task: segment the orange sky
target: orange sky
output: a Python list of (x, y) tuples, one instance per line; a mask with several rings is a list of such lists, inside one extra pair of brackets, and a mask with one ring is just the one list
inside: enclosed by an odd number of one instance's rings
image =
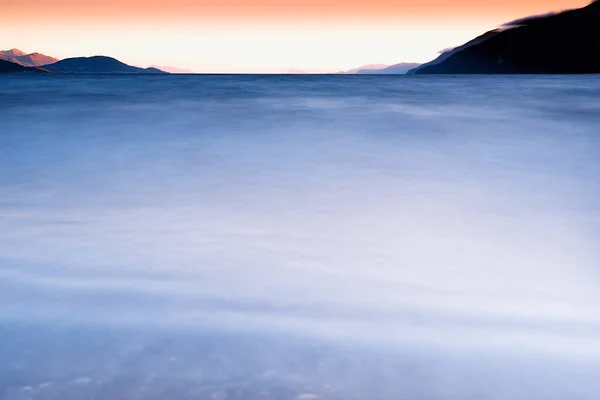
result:
[(275, 72), (295, 68), (317, 71), (345, 69), (369, 63), (392, 63), (404, 61), (429, 61), (440, 49), (458, 45), (476, 35), (508, 20), (532, 14), (583, 6), (587, 0), (409, 0), (364, 0), (358, 1), (322, 0), (109, 0), (98, 2), (86, 0), (0, 0), (0, 48), (21, 48), (26, 51), (37, 51), (60, 57), (81, 55), (108, 54), (134, 64), (166, 64), (203, 71)]
[(335, 0), (154, 0), (107, 0), (103, 1), (75, 0), (0, 0), (0, 5), (4, 19), (21, 18), (27, 17), (34, 20), (49, 18), (68, 20), (72, 18), (97, 19), (107, 18), (160, 19), (180, 18), (185, 19), (197, 18), (203, 20), (210, 18), (252, 18), (263, 19), (280, 18), (292, 20), (307, 19), (382, 18), (401, 17), (407, 14), (426, 18), (452, 17), (471, 18), (488, 17), (494, 14), (508, 15), (506, 14), (520, 15), (564, 8), (581, 6), (586, 1), (562, 0), (439, 0), (351, 0), (347, 1)]

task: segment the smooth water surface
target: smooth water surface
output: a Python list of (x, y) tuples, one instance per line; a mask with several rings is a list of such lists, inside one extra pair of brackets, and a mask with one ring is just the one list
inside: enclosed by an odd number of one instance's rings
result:
[(0, 399), (352, 399), (363, 400), (444, 399), (600, 399), (600, 77), (240, 76), (29, 76), (0, 76)]

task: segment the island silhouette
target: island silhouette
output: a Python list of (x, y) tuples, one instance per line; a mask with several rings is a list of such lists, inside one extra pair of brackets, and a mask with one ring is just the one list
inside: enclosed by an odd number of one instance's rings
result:
[(102, 74), (123, 73), (152, 74), (167, 74), (167, 72), (154, 68), (142, 68), (129, 65), (111, 57), (101, 56), (93, 56), (91, 57), (84, 57), (68, 58), (48, 65), (44, 65), (44, 68), (52, 72), (61, 73), (98, 73)]
[(125, 73), (142, 74), (167, 74), (168, 72), (162, 70), (154, 67), (146, 68), (142, 68), (129, 65), (111, 57), (103, 56), (81, 57), (70, 58), (59, 60), (56, 58), (38, 53), (32, 53), (28, 54), (18, 49), (14, 48), (10, 50), (0, 51), (0, 72), (42, 72), (65, 73), (108, 74), (121, 74)]

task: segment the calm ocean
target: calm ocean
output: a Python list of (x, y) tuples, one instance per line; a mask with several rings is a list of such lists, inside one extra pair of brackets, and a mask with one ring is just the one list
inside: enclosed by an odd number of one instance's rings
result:
[(187, 76), (7, 76), (0, 76), (0, 399), (395, 400), (600, 400), (600, 76)]

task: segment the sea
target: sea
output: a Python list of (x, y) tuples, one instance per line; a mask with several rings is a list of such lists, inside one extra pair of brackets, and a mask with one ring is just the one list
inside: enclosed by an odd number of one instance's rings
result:
[(66, 400), (600, 400), (600, 76), (404, 76), (292, 75), (5, 75), (0, 77), (0, 399)]

